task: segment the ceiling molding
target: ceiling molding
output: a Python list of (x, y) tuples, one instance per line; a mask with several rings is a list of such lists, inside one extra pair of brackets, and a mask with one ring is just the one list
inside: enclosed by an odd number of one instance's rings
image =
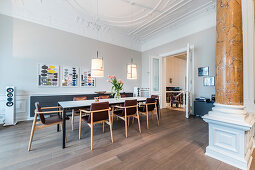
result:
[(215, 10), (215, 5), (210, 2), (207, 3), (184, 14), (177, 18), (172, 19), (170, 20), (162, 26), (160, 26), (151, 31), (151, 32), (144, 35), (140, 37), (141, 39), (141, 40), (145, 41), (146, 38), (155, 36), (156, 34), (157, 33), (164, 30), (165, 28), (170, 27), (177, 24), (177, 23), (181, 23), (182, 21), (186, 21), (191, 18), (196, 17), (197, 14), (199, 14), (207, 12), (207, 11), (212, 9)]
[(216, 12), (213, 8), (209, 10), (194, 16), (189, 19), (179, 23), (172, 27), (168, 28), (147, 40), (142, 43), (142, 46), (141, 51), (144, 52), (152, 49), (166, 44), (188, 36), (216, 26)]
[[(215, 0), (161, 0), (157, 1), (153, 0), (141, 0), (137, 1), (131, 0), (109, 0), (105, 1), (85, 0), (54, 0), (56, 1), (48, 0), (0, 0), (0, 13), (5, 15), (50, 27), (69, 32), (108, 43), (138, 51), (142, 51), (151, 47), (155, 47), (154, 43), (158, 41), (159, 37), (164, 38), (165, 32), (175, 32), (176, 26), (188, 22), (199, 19), (201, 13), (208, 14), (211, 10), (215, 10)], [(199, 28), (208, 27), (207, 21), (200, 19)], [(194, 28), (189, 29), (196, 31), (199, 29)], [(183, 35), (187, 35), (184, 31)], [(158, 43), (165, 42), (165, 40)]]

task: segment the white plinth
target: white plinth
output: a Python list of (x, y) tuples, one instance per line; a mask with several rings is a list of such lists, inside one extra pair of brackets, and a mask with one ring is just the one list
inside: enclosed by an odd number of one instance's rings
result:
[(248, 170), (250, 166), (252, 159), (251, 155), (253, 150), (254, 127), (254, 123), (255, 119), (254, 114), (249, 114), (244, 110), (244, 106), (234, 106), (218, 104), (214, 104), (215, 106), (212, 111), (210, 111), (207, 115), (203, 116), (204, 121), (206, 121), (209, 125), (209, 144), (206, 149), (206, 155), (207, 155), (241, 169)]

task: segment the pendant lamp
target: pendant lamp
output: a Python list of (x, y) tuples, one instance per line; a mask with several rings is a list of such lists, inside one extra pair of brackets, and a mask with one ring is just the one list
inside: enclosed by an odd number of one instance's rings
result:
[(133, 63), (133, 57), (131, 60), (131, 64), (128, 64), (127, 67), (127, 79), (133, 79), (133, 80), (137, 79), (137, 68), (136, 64)]
[(97, 58), (92, 59), (91, 66), (91, 76), (94, 77), (104, 77), (104, 66), (103, 59), (98, 57), (98, 50), (97, 53)]

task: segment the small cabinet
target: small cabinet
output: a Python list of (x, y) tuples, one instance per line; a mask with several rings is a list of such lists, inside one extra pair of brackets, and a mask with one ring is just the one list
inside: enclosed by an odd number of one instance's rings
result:
[(196, 116), (200, 116), (201, 117), (208, 113), (210, 111), (211, 111), (214, 105), (213, 104), (214, 102), (212, 101), (208, 102), (198, 101), (194, 101), (194, 113)]

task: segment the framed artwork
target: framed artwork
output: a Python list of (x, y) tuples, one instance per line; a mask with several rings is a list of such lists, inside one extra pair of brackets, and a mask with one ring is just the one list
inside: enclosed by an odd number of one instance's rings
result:
[(206, 86), (215, 86), (215, 78), (213, 77), (204, 77), (203, 81), (203, 85)]
[(91, 76), (91, 70), (86, 69), (82, 68), (81, 67), (80, 81), (81, 87), (95, 87), (96, 85), (96, 79)]
[(39, 79), (38, 84), (40, 87), (55, 87), (59, 86), (59, 67), (60, 66), (56, 65), (39, 64), (39, 68), (38, 75)]
[(62, 75), (61, 86), (64, 87), (78, 87), (78, 80), (79, 68), (77, 67), (63, 66), (62, 69)]
[(198, 76), (209, 76), (209, 67), (201, 67), (199, 68), (198, 69)]

